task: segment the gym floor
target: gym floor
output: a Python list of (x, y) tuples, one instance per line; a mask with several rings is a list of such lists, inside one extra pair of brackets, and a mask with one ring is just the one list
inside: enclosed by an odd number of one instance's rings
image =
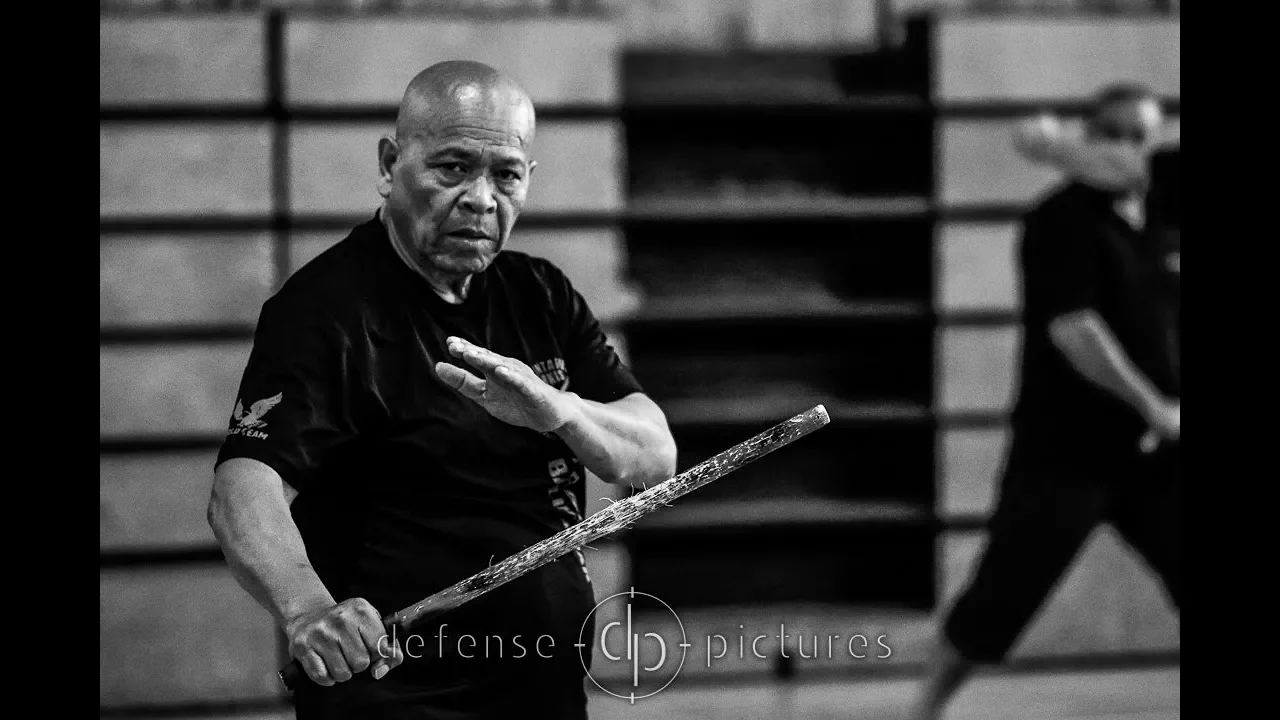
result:
[[(590, 696), (591, 720), (636, 720), (640, 718), (719, 720), (906, 720), (907, 705), (914, 696), (918, 680), (913, 678), (842, 681), (827, 678), (755, 685), (679, 685), (679, 680), (663, 692), (632, 705), (599, 692)], [(1169, 668), (1068, 672), (1056, 671), (1011, 673), (989, 672), (974, 676), (951, 703), (942, 720), (1175, 720), (1180, 717), (1180, 667)]]

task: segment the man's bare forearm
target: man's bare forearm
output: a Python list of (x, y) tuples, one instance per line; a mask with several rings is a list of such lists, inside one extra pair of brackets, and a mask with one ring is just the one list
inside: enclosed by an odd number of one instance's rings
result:
[(251, 459), (235, 458), (222, 463), (216, 471), (208, 512), (208, 520), (225, 555), (231, 571), (237, 582), (274, 616), (282, 628), (292, 619), (305, 612), (333, 605), (335, 601), (311, 566), (300, 534), (289, 512), (289, 503), (296, 494), (269, 466)]
[(636, 486), (649, 485), (669, 479), (674, 473), (676, 465), (676, 448), (661, 412), (649, 399), (639, 394), (633, 394), (612, 403), (601, 403), (572, 396), (575, 411), (571, 419), (555, 431), (583, 462), (586, 467), (606, 482)]
[(1073, 313), (1056, 319), (1050, 326), (1050, 335), (1055, 345), (1066, 357), (1072, 366), (1087, 379), (1106, 390), (1132, 407), (1146, 419), (1163, 399), (1160, 392), (1132, 362), (1102, 318), (1090, 309)]
[(1063, 129), (1055, 117), (1042, 117), (1022, 123), (1015, 134), (1014, 145), (1025, 158), (1036, 163), (1051, 166), (1074, 179), (1104, 190), (1121, 191), (1139, 191), (1144, 189), (1148, 181), (1148, 171), (1145, 156), (1120, 143), (1091, 140)]
[(1048, 161), (1071, 177), (1101, 189), (1138, 191), (1144, 189), (1148, 180), (1144, 156), (1119, 145), (1100, 142), (1089, 142), (1082, 138), (1063, 136), (1052, 141), (1048, 148)]

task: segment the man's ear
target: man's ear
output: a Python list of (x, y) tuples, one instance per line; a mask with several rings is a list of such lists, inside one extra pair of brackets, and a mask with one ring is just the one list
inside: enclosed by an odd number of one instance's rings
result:
[(383, 136), (378, 142), (378, 175), (376, 185), (378, 194), (384, 198), (389, 197), (393, 185), (392, 174), (395, 164), (399, 160), (400, 149), (394, 138), (390, 136)]
[(531, 180), (534, 171), (539, 164), (535, 161), (531, 161), (529, 164), (529, 176)]

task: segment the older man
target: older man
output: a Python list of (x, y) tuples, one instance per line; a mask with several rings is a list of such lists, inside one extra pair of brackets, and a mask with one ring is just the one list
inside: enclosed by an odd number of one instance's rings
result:
[(314, 685), (298, 690), (298, 718), (395, 718), (586, 717), (583, 669), (575, 643), (595, 601), (581, 555), (566, 557), (462, 607), (408, 637), (385, 638), (379, 615), (412, 603), (581, 519), (586, 469), (609, 482), (639, 485), (664, 480), (674, 472), (675, 446), (662, 413), (619, 360), (580, 294), (551, 262), (503, 249), (525, 201), (535, 163), (530, 158), (536, 120), (531, 100), (509, 77), (476, 62), (444, 62), (425, 69), (410, 82), (399, 108), (394, 136), (379, 141), (377, 188), (384, 201), (376, 216), (296, 273), (264, 306), (227, 437), (218, 458), (208, 517), (236, 578), (276, 619)]

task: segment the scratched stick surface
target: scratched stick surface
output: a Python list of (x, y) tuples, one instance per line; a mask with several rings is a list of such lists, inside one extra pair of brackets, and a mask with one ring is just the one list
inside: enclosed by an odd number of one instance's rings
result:
[[(823, 405), (818, 405), (718, 454), (694, 467), (644, 491), (602, 509), (583, 521), (527, 548), (413, 605), (384, 618), (384, 626), (407, 630), (425, 616), (435, 616), (472, 600), (593, 541), (628, 527), (644, 516), (670, 504), (676, 499), (750, 463), (828, 424), (829, 417)], [(291, 690), (298, 681), (309, 681), (296, 660), (279, 672), (282, 682)]]

